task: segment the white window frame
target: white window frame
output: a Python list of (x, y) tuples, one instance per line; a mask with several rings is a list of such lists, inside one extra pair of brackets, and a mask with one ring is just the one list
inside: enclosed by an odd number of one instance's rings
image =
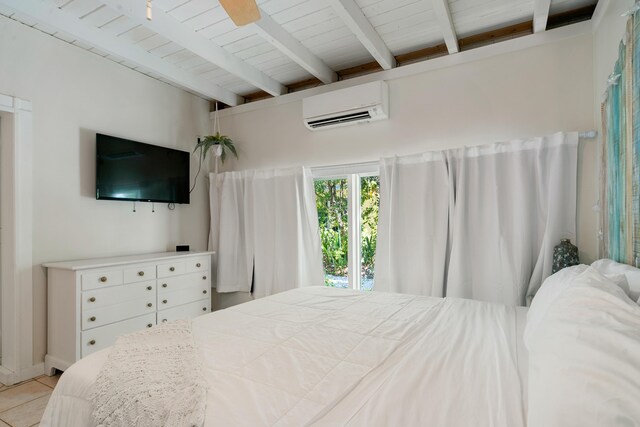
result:
[(360, 204), (361, 194), (361, 178), (379, 175), (379, 162), (364, 162), (360, 163), (314, 167), (311, 169), (314, 180), (346, 179), (348, 192), (348, 206), (347, 210), (348, 216), (348, 284), (351, 289), (361, 290), (361, 278), (360, 271), (362, 258), (361, 226), (354, 226), (359, 223), (361, 218), (361, 208)]

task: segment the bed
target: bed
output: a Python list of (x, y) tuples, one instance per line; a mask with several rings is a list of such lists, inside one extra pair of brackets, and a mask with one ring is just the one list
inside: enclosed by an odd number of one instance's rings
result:
[[(605, 279), (605, 285), (590, 283), (603, 278), (584, 266), (556, 275), (529, 312), (523, 308), (455, 298), (440, 298), (317, 287), (296, 289), (195, 318), (192, 323), (194, 342), (203, 360), (203, 375), (207, 384), (205, 426), (337, 426), (527, 426), (640, 425), (640, 368), (636, 367), (640, 351), (640, 307), (610, 287), (618, 287)], [(109, 352), (109, 348), (78, 361), (63, 374), (49, 401), (41, 426), (93, 426), (90, 394)], [(599, 356), (603, 351), (597, 339), (605, 330), (608, 359)], [(568, 345), (578, 335), (588, 337), (587, 345)], [(612, 317), (616, 321), (613, 328), (606, 323)], [(579, 314), (575, 317), (577, 299)]]

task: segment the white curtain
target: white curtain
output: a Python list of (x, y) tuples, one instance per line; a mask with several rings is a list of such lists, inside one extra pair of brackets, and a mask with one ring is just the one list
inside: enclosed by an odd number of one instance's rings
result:
[(576, 215), (577, 161), (578, 133), (561, 133), (546, 137), (448, 151), (450, 171), (455, 188), (451, 218), (452, 240), (445, 295), (504, 303), (508, 305), (525, 305), (527, 296), (532, 297), (544, 279), (551, 274), (553, 248), (563, 238), (575, 238)]
[(216, 286), (217, 292), (222, 293), (239, 291), (247, 292), (251, 290), (254, 256), (254, 248), (252, 214), (253, 203), (250, 197), (250, 180), (245, 172), (228, 172), (219, 174), (210, 174), (210, 187), (211, 239), (210, 250), (216, 251)]
[(324, 284), (324, 277), (322, 261), (322, 254), (313, 180), (310, 170), (300, 168), (286, 170), (253, 172), (252, 185), (254, 207), (253, 216), (255, 251), (255, 266), (254, 297), (262, 297), (298, 287)]
[(381, 192), (375, 289), (407, 292), (426, 295), (461, 297), (523, 306), (551, 272), (553, 247), (563, 238), (575, 238), (578, 133), (560, 133), (548, 137), (443, 151), (423, 156), (427, 160), (415, 161), (415, 157), (385, 159), (381, 161)]
[(445, 153), (427, 153), (419, 156), (397, 157), (382, 159), (380, 169), (380, 201), (375, 270), (375, 290), (439, 296), (444, 296), (443, 284), (446, 270), (445, 266), (447, 249), (449, 200), (450, 185)]
[(217, 249), (217, 292), (250, 292), (253, 278), (253, 294), (257, 298), (301, 286), (320, 285), (324, 283), (321, 246), (312, 174), (306, 169), (294, 168), (285, 170), (232, 172), (212, 176), (211, 196), (212, 248)]

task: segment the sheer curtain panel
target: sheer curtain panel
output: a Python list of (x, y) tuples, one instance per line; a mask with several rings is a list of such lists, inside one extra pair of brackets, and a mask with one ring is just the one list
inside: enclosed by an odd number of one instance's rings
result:
[(310, 172), (302, 167), (282, 170), (231, 172), (211, 176), (211, 247), (218, 252), (217, 261), (217, 292), (251, 292), (253, 278), (253, 293), (256, 298), (303, 286), (324, 284), (321, 247), (313, 181)]
[(259, 298), (298, 287), (324, 284), (322, 254), (313, 180), (310, 170), (301, 168), (270, 171), (257, 171), (252, 174), (251, 185), (254, 204), (253, 216), (255, 251), (255, 265), (254, 296)]
[(461, 297), (524, 306), (551, 272), (553, 247), (563, 238), (575, 238), (578, 133), (559, 133), (552, 136), (429, 153), (419, 156), (396, 157), (381, 160), (379, 221), (375, 289), (425, 295)]
[(399, 292), (436, 296), (444, 296), (444, 280), (446, 269), (449, 201), (451, 191), (445, 154), (434, 152), (416, 156), (385, 158), (381, 160), (380, 171), (380, 201), (376, 257), (375, 290)]
[(452, 196), (450, 258), (445, 295), (503, 303), (509, 305), (524, 305), (551, 273), (553, 247), (563, 238), (575, 238), (578, 133), (559, 133), (551, 136), (476, 147), (469, 147), (447, 151), (449, 170), (456, 189)]
[(251, 196), (250, 181), (245, 172), (228, 172), (219, 174), (210, 174), (211, 245), (210, 249), (216, 251), (217, 267), (216, 272), (216, 289), (218, 293), (234, 292), (238, 291), (247, 292), (251, 290), (253, 267), (254, 248), (252, 215), (253, 207), (253, 201)]

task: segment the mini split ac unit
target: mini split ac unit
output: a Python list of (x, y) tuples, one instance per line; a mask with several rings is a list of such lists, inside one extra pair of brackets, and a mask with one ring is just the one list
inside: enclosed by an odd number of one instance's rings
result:
[(389, 111), (388, 87), (385, 81), (378, 81), (313, 96), (303, 99), (303, 115), (305, 126), (311, 130), (325, 129), (359, 123), (388, 119)]

